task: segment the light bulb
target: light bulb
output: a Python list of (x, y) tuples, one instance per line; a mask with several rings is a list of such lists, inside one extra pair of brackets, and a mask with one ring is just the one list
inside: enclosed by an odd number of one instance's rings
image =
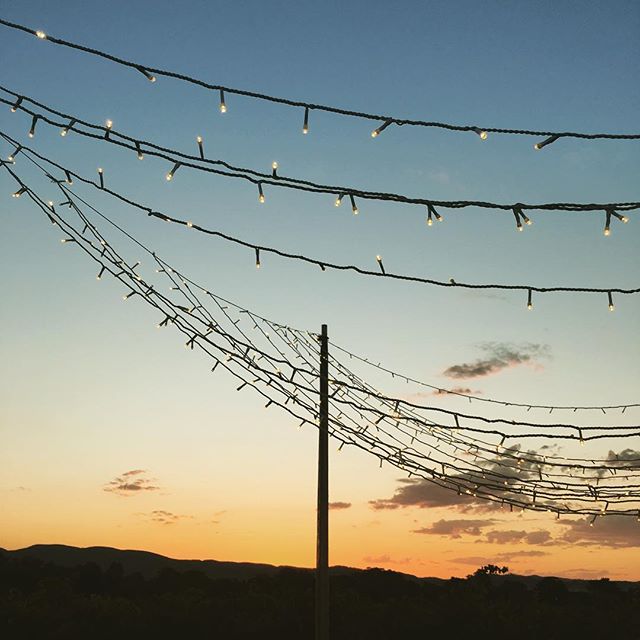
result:
[(193, 227), (193, 223), (192, 221), (188, 221), (187, 223), (187, 227), (191, 228)]
[(196, 139), (198, 146), (200, 157), (203, 161), (205, 159), (204, 152), (203, 143), (203, 139), (201, 136), (197, 136)]
[(475, 132), (480, 138), (482, 140), (486, 140), (488, 136), (488, 132), (484, 130), (477, 127), (472, 127), (471, 130)]
[(534, 145), (534, 149), (539, 150), (540, 150), (546, 146), (556, 141), (560, 136), (558, 135), (553, 135), (542, 141), (535, 144)]
[(378, 137), (378, 135), (388, 127), (392, 122), (392, 120), (387, 120), (381, 125), (377, 128), (372, 131), (371, 133), (371, 137), (374, 138)]
[(47, 37), (45, 32), (41, 30), (37, 30), (35, 34), (39, 39), (46, 39)]
[(258, 183), (258, 193), (259, 191), (258, 199), (259, 203), (263, 203), (265, 202), (265, 198), (262, 187), (261, 183)]
[(20, 106), (23, 100), (23, 97), (18, 97), (16, 101), (12, 106), (10, 110), (11, 110), (12, 113), (15, 113)]
[(344, 194), (339, 194), (336, 198), (335, 202), (334, 203), (336, 207), (339, 207), (341, 204)]
[(167, 181), (171, 181), (173, 179), (175, 172), (181, 167), (180, 163), (176, 163), (170, 171), (165, 176)]
[(35, 131), (38, 120), (38, 115), (34, 116), (33, 115), (31, 127), (28, 133), (29, 138), (33, 138), (35, 134)]
[(304, 135), (308, 134), (309, 129), (308, 125), (309, 113), (309, 108), (305, 106), (304, 119), (302, 131)]
[(227, 112), (227, 109), (225, 101), (224, 91), (220, 89), (220, 104), (219, 109), (220, 107), (220, 112), (224, 114), (225, 113)]
[(109, 119), (107, 119), (105, 123), (105, 127), (108, 129), (111, 129), (113, 125), (113, 121)]
[(144, 75), (151, 83), (155, 83), (157, 78), (144, 68), (142, 67), (136, 67), (138, 71)]

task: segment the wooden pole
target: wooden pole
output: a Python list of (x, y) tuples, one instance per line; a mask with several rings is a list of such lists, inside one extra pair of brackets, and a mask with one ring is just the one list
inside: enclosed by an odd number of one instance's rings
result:
[(317, 505), (317, 540), (315, 602), (315, 640), (329, 640), (329, 580), (328, 547), (328, 435), (328, 338), (327, 325), (322, 325), (320, 357), (320, 395), (318, 445), (318, 482)]

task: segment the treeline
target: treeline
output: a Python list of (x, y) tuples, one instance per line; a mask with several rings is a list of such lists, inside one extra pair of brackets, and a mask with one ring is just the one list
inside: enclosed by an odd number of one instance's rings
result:
[[(197, 571), (161, 570), (155, 577), (146, 579), (139, 573), (125, 574), (120, 564), (114, 563), (105, 571), (93, 562), (69, 568), (30, 558), (15, 559), (0, 556), (0, 637), (12, 640), (33, 639), (95, 640), (120, 638), (225, 639), (313, 639), (314, 573), (300, 569), (279, 569), (274, 575), (253, 578), (247, 581), (212, 579)], [(586, 592), (570, 592), (558, 578), (543, 578), (532, 591), (512, 577), (492, 576), (480, 571), (466, 579), (454, 579), (437, 584), (378, 569), (331, 577), (331, 640), (370, 640), (407, 637), (436, 639), (467, 638), (515, 639), (640, 638), (640, 587), (622, 591), (608, 580), (591, 581)]]

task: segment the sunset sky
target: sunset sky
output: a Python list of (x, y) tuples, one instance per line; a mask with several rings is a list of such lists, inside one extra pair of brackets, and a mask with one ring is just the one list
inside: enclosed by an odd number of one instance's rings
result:
[[(122, 288), (108, 278), (97, 284), (93, 265), (71, 247), (60, 247), (60, 230), (47, 224), (27, 200), (10, 198), (15, 186), (3, 170), (0, 174), (0, 264), (4, 300), (0, 306), (0, 547), (14, 549), (40, 543), (144, 549), (171, 556), (312, 566), (315, 560), (316, 434), (249, 394), (235, 394), (236, 383), (187, 350), (174, 331), (157, 332), (155, 313), (136, 301), (122, 303)], [(0, 17), (129, 59), (226, 85), (367, 112), (491, 127), (630, 133), (640, 132), (640, 5), (636, 2), (295, 2), (41, 1), (0, 2)], [(337, 273), (268, 256), (256, 271), (253, 252), (139, 215), (107, 198), (79, 189), (162, 255), (217, 293), (276, 321), (314, 332), (327, 322), (331, 341), (422, 381), (507, 401), (542, 404), (621, 404), (637, 402), (640, 377), (640, 296), (617, 296), (615, 313), (608, 312), (606, 295), (538, 294), (531, 312), (522, 293), (474, 293)], [(440, 199), (538, 203), (638, 201), (640, 142), (561, 140), (537, 153), (531, 136), (488, 136), (395, 126), (372, 140), (372, 122), (312, 112), (309, 135), (301, 135), (303, 110), (228, 95), (228, 112), (220, 115), (217, 94), (162, 77), (152, 84), (134, 71), (0, 26), (1, 85), (98, 125), (111, 118), (117, 131), (193, 153), (201, 134), (208, 156), (265, 172), (276, 159), (284, 174), (319, 182)], [(90, 178), (100, 165), (114, 189), (156, 208), (239, 237), (327, 260), (373, 268), (380, 253), (388, 270), (444, 280), (549, 286), (638, 287), (640, 220), (634, 211), (625, 226), (613, 220), (611, 237), (603, 237), (604, 214), (533, 212), (534, 225), (517, 234), (511, 213), (476, 209), (443, 212), (444, 222), (426, 227), (424, 207), (363, 200), (358, 217), (326, 196), (271, 188), (263, 205), (247, 184), (183, 169), (167, 183), (168, 163), (71, 135), (40, 123), (33, 141), (26, 137), (31, 119), (0, 106), (0, 130)], [(330, 563), (359, 567), (378, 566), (423, 576), (463, 576), (488, 561), (508, 565), (514, 573), (640, 580), (640, 523), (634, 518), (601, 518), (592, 528), (583, 520), (431, 502), (429, 488), (363, 452), (331, 446)], [(623, 414), (572, 413), (570, 419), (588, 424), (639, 424), (640, 409)], [(368, 371), (371, 381), (387, 393), (411, 396), (422, 389)], [(640, 449), (638, 439), (587, 445), (585, 456)], [(474, 403), (475, 412), (521, 419), (525, 413)], [(467, 406), (450, 397), (427, 397), (450, 408)], [(15, 171), (36, 176), (18, 156)], [(535, 411), (527, 416), (543, 423), (548, 415)], [(0, 140), (2, 158), (13, 149)]]

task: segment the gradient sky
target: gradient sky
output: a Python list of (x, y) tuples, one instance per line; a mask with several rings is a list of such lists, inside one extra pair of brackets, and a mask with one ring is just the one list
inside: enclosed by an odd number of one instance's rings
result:
[[(155, 331), (155, 315), (141, 304), (122, 304), (120, 288), (108, 280), (96, 284), (93, 265), (59, 241), (60, 236), (27, 201), (9, 198), (14, 186), (3, 171), (0, 246), (3, 300), (0, 310), (0, 547), (15, 548), (44, 542), (146, 549), (177, 557), (313, 565), (316, 434), (275, 411), (265, 412), (258, 398), (234, 393), (234, 380), (210, 376), (205, 361), (185, 351), (176, 333)], [(31, 1), (18, 4), (0, 0), (1, 17), (130, 59), (227, 85), (370, 112), (488, 126), (595, 132), (639, 132), (640, 8), (637, 2), (301, 2)], [(219, 114), (216, 94), (163, 78), (152, 84), (130, 70), (0, 27), (1, 82), (13, 90), (98, 124), (112, 118), (115, 130), (193, 153), (195, 135), (203, 135), (208, 156), (264, 171), (277, 159), (284, 174), (317, 181), (433, 198), (536, 202), (598, 202), (638, 200), (639, 143), (561, 140), (539, 153), (531, 148), (536, 138), (491, 135), (484, 143), (476, 135), (394, 126), (372, 141), (370, 122), (312, 113), (308, 136), (301, 135), (302, 110), (228, 96), (228, 113)], [(616, 296), (616, 312), (608, 313), (606, 296), (553, 294), (535, 297), (535, 310), (527, 313), (523, 294), (476, 294), (325, 272), (265, 255), (257, 273), (253, 253), (139, 216), (106, 198), (96, 198), (102, 207), (164, 256), (216, 292), (277, 321), (314, 331), (327, 322), (332, 341), (412, 376), (441, 386), (465, 385), (489, 397), (543, 404), (612, 404), (636, 401), (640, 377), (639, 296)], [(611, 237), (603, 238), (603, 214), (533, 213), (534, 226), (516, 234), (512, 214), (471, 209), (444, 213), (446, 221), (427, 229), (423, 207), (362, 201), (357, 218), (327, 197), (270, 188), (263, 206), (250, 186), (183, 169), (170, 184), (164, 180), (167, 164), (74, 136), (64, 138), (41, 123), (33, 146), (87, 177), (101, 165), (113, 188), (162, 210), (251, 240), (324, 259), (373, 267), (380, 253), (388, 270), (459, 281), (630, 287), (638, 286), (640, 222), (634, 212), (628, 225), (613, 224)], [(374, 565), (425, 575), (464, 575), (486, 561), (499, 561), (517, 572), (640, 579), (640, 531), (605, 523), (586, 532), (581, 522), (558, 524), (539, 514), (465, 514), (453, 508), (375, 510), (369, 502), (395, 495), (399, 473), (361, 452), (331, 454), (331, 500), (352, 504), (331, 514), (331, 564)], [(545, 345), (547, 355), (483, 378), (459, 381), (441, 375), (451, 365), (477, 361), (486, 342)], [(26, 143), (29, 118), (2, 108), (0, 128)], [(121, 495), (103, 490), (115, 478), (127, 475), (159, 489)], [(410, 394), (418, 390), (373, 376), (386, 392)], [(624, 445), (605, 442), (587, 449), (597, 457)], [(637, 424), (640, 412), (631, 410), (614, 421)]]

